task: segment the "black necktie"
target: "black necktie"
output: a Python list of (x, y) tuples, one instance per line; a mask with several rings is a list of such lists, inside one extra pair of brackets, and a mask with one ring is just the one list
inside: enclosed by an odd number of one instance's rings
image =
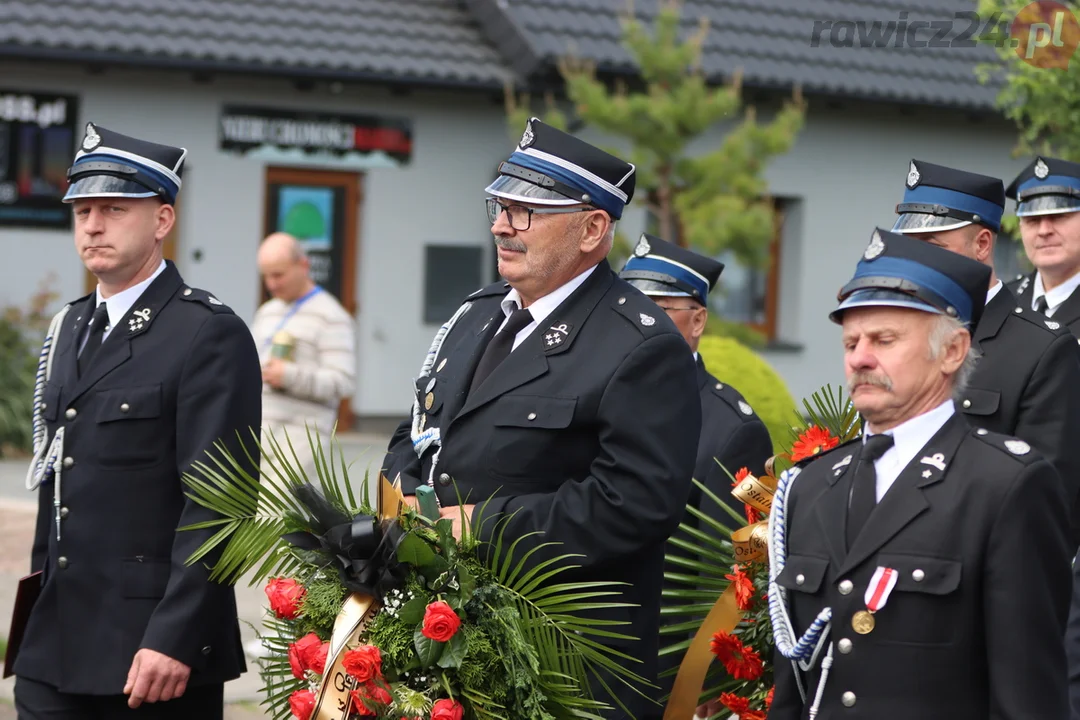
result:
[(478, 364), (469, 391), (470, 395), (511, 352), (515, 337), (518, 332), (533, 321), (531, 313), (528, 309), (518, 309), (513, 312), (502, 329), (496, 334), (488, 344)]
[(1045, 295), (1038, 297), (1035, 303), (1035, 310), (1041, 314), (1046, 315), (1048, 308), (1048, 303)]
[(849, 550), (877, 503), (876, 492), (876, 473), (874, 464), (894, 443), (893, 435), (879, 434), (867, 438), (854, 476), (852, 493), (848, 512), (846, 537)]
[(90, 322), (89, 333), (86, 343), (78, 357), (78, 370), (80, 377), (90, 364), (102, 341), (102, 337), (108, 324), (108, 314), (106, 302), (101, 302), (96, 308)]

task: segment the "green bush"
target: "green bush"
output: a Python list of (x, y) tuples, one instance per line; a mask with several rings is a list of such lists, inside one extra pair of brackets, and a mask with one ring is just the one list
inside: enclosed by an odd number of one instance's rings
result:
[(47, 288), (52, 281), (48, 279), (29, 301), (26, 308), (12, 307), (0, 310), (0, 457), (20, 455), (32, 451), (32, 412), (33, 392), (39, 349), (51, 319), (45, 310), (57, 296)]
[(741, 393), (766, 425), (773, 441), (774, 451), (779, 452), (790, 443), (790, 427), (796, 416), (796, 404), (782, 379), (765, 360), (733, 338), (728, 337), (704, 336), (701, 340), (698, 350), (709, 372), (722, 382), (729, 383)]

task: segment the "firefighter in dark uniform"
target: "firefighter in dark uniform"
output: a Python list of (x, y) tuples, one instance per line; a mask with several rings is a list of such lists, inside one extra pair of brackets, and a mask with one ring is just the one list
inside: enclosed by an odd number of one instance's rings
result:
[[(648, 234), (643, 234), (619, 276), (646, 294), (664, 310), (679, 329), (695, 356), (702, 420), (694, 477), (741, 516), (745, 511), (745, 504), (732, 496), (733, 478), (743, 467), (756, 476), (763, 475), (765, 462), (773, 453), (768, 429), (737, 389), (710, 374), (697, 350), (708, 318), (707, 298), (724, 269), (723, 263)], [(748, 523), (735, 519), (693, 485), (688, 503), (732, 531)], [(681, 522), (718, 539), (729, 539), (686, 510)], [(668, 670), (680, 662), (677, 654), (661, 658), (661, 671)], [(661, 690), (669, 693), (674, 679), (673, 675), (660, 679)], [(687, 569), (668, 563), (665, 571), (686, 574)], [(665, 581), (664, 588), (687, 589), (684, 584)], [(680, 554), (678, 549), (669, 546), (668, 553)], [(676, 535), (691, 540), (686, 533), (679, 531)]]
[(993, 251), (1005, 204), (1005, 192), (1000, 179), (912, 159), (909, 166), (904, 201), (897, 206), (898, 215), (893, 230), (956, 252), (991, 267), (990, 288), (981, 320), (973, 332), (972, 345), (981, 355), (957, 407), (976, 425), (998, 433), (1014, 435), (1029, 443), (1055, 465), (1070, 497), (1074, 529), (1074, 543), (1080, 543), (1080, 456), (1071, 445), (1080, 437), (1080, 347), (1067, 330), (1017, 299), (992, 271)]
[(32, 552), (32, 571), (42, 571), (41, 591), (28, 620), (15, 665), (15, 698), (20, 720), (147, 718), (222, 718), (224, 683), (245, 671), (233, 587), (209, 581), (206, 565), (186, 561), (215, 530), (177, 531), (214, 516), (186, 497), (182, 477), (196, 462), (212, 463), (213, 444), (220, 442), (244, 464), (249, 451), (256, 460), (261, 410), (261, 377), (256, 348), (244, 322), (210, 293), (186, 285), (172, 262), (163, 260), (162, 243), (172, 226), (186, 150), (132, 138), (90, 123), (69, 174), (70, 185), (64, 200), (73, 206), (76, 247), (84, 264), (98, 279), (97, 290), (65, 307), (54, 321), (43, 348), (39, 388), (35, 394), (35, 456), (28, 481), (38, 487), (39, 507)]
[(1068, 328), (1075, 336), (1080, 337), (1080, 293), (1075, 292), (1080, 285), (1080, 163), (1047, 157), (1037, 157), (1013, 181), (1007, 189), (1007, 196), (1017, 201), (1016, 212), (1026, 255), (1035, 268), (1035, 273), (1019, 276), (1013, 284), (1015, 292), (1025, 307), (1030, 307), (1042, 313), (1054, 323)]
[(1023, 720), (1066, 717), (1066, 668), (1062, 641), (1071, 586), (1071, 539), (1065, 492), (1054, 466), (1025, 441), (974, 425), (953, 404), (971, 368), (969, 328), (979, 325), (991, 272), (985, 264), (899, 234), (876, 230), (851, 281), (842, 289), (832, 319), (842, 325), (846, 377), (854, 405), (865, 420), (864, 435), (781, 475), (770, 515), (770, 611), (777, 650), (775, 696), (769, 720), (868, 718), (875, 720), (952, 720), (960, 717)]
[[(506, 280), (474, 292), (437, 335), (416, 382), (413, 417), (396, 432), (383, 465), (389, 479), (400, 478), (404, 493), (413, 493), (421, 482), (434, 488), (444, 515), (459, 525), (458, 492), (480, 540), (490, 541), (499, 521), (506, 520), (506, 542), (540, 531), (519, 544), (521, 554), (546, 542), (558, 543), (532, 554), (530, 564), (573, 552), (579, 568), (559, 576), (561, 581), (613, 581), (626, 583), (622, 601), (633, 604), (601, 618), (628, 621), (637, 640), (618, 647), (643, 662), (632, 669), (650, 681), (656, 681), (660, 598), (665, 543), (681, 520), (689, 492), (701, 422), (695, 366), (689, 348), (670, 319), (650, 299), (618, 277), (606, 260), (617, 221), (634, 190), (634, 166), (532, 118), (518, 146), (488, 189), (487, 209), (498, 251), (499, 271)], [(611, 687), (638, 719), (660, 717), (661, 709), (616, 682)], [(607, 717), (624, 717), (617, 709)]]

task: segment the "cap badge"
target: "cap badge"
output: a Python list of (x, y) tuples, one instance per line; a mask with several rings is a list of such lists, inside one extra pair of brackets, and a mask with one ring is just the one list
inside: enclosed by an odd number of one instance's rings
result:
[(1049, 168), (1042, 158), (1038, 158), (1033, 171), (1035, 176), (1040, 179), (1045, 179), (1049, 174)]
[(1025, 442), (1021, 440), (1006, 440), (1004, 444), (1007, 450), (1016, 455), (1023, 455), (1030, 452), (1030, 446)]
[(527, 123), (526, 128), (519, 143), (519, 147), (523, 149), (530, 147), (533, 144), (535, 137), (532, 127), (532, 120), (530, 119)]
[(655, 318), (649, 315), (642, 313), (639, 314), (640, 321), (642, 325), (647, 327), (651, 326), (655, 324)]
[(864, 259), (869, 261), (879, 256), (885, 249), (885, 245), (879, 233), (875, 230), (871, 238), (871, 240), (864, 253)]
[(86, 131), (84, 139), (82, 143), (82, 149), (86, 151), (90, 151), (96, 148), (101, 142), (101, 138), (92, 123), (87, 122)]
[(909, 172), (907, 176), (906, 184), (909, 189), (915, 188), (918, 184), (921, 176), (916, 167), (914, 161), (911, 161), (909, 168)]
[(647, 255), (651, 252), (651, 245), (643, 235), (634, 250), (635, 257), (643, 257)]

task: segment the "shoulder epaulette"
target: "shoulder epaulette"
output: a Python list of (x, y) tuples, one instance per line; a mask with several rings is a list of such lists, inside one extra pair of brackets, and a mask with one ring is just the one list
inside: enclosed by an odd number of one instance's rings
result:
[(1012, 314), (1017, 317), (1026, 321), (1034, 325), (1055, 336), (1065, 334), (1070, 334), (1068, 327), (1061, 323), (1033, 310), (1025, 303), (1021, 302)]
[(511, 288), (510, 284), (504, 281), (498, 281), (475, 291), (466, 297), (463, 302), (467, 302), (481, 298), (497, 296), (504, 296), (509, 293)]
[(1025, 441), (1015, 437), (990, 431), (984, 428), (973, 428), (971, 432), (973, 436), (1023, 465), (1028, 465), (1043, 457), (1036, 451)]
[(720, 398), (735, 411), (741, 417), (747, 422), (759, 419), (756, 415), (752, 407), (741, 394), (737, 389), (725, 383), (719, 381), (710, 375), (711, 378), (709, 388), (711, 393)]
[(233, 310), (223, 303), (210, 293), (204, 290), (184, 286), (179, 291), (179, 297), (186, 301), (199, 303), (216, 313), (224, 313), (233, 314)]

